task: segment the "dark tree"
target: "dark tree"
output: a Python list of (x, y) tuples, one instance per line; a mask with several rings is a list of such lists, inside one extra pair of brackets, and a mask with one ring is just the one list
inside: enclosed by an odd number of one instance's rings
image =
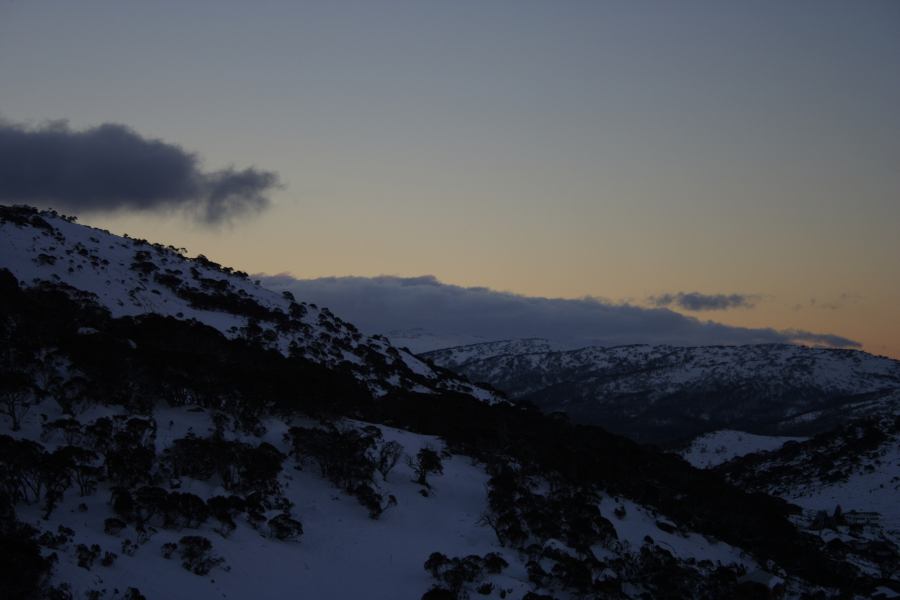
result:
[(28, 377), (22, 372), (5, 371), (0, 373), (0, 413), (10, 418), (12, 431), (19, 431), (21, 427), (21, 421), (33, 406), (36, 397), (34, 387)]
[(40, 546), (35, 542), (33, 529), (17, 521), (10, 515), (2, 515), (0, 519), (0, 589), (4, 598), (34, 598), (41, 597), (41, 592), (49, 577), (52, 565), (52, 560), (42, 557)]
[(377, 471), (381, 474), (384, 481), (387, 481), (388, 473), (396, 466), (403, 454), (403, 446), (399, 443), (393, 440), (385, 443), (379, 448), (377, 463)]
[(433, 449), (428, 447), (424, 447), (416, 454), (416, 461), (414, 466), (416, 477), (415, 482), (429, 488), (431, 487), (427, 480), (429, 474), (443, 474), (443, 467), (440, 455)]

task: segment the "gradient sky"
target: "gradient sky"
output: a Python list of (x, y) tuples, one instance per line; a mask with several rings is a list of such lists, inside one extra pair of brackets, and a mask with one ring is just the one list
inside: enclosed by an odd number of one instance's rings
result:
[(680, 292), (756, 294), (756, 307), (699, 314), (732, 325), (806, 329), (859, 339), (870, 352), (900, 356), (900, 2), (639, 2), (420, 1), (416, 2), (57, 2), (0, 0), (0, 118), (35, 125), (47, 119), (67, 119), (76, 130), (114, 121), (198, 153), (209, 169), (253, 165), (278, 172), (284, 184), (269, 211), (215, 229), (176, 215), (82, 214), (82, 222), (187, 248), (249, 272), (289, 272), (301, 278), (334, 275), (434, 275), (446, 282), (553, 297), (594, 296), (646, 305), (650, 296)]

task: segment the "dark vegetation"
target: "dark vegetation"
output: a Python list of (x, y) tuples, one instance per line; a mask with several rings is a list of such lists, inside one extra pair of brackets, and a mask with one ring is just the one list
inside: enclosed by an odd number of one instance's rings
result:
[(50, 575), (54, 561), (52, 556), (44, 558), (37, 540), (37, 532), (32, 528), (16, 521), (12, 506), (0, 498), (0, 562), (0, 589), (6, 597), (13, 599), (35, 597), (45, 586)]
[(489, 553), (483, 557), (476, 555), (450, 558), (440, 553), (436, 552), (431, 554), (423, 566), (438, 583), (430, 590), (423, 595), (423, 600), (437, 600), (442, 598), (453, 599), (469, 596), (467, 588), (476, 588), (478, 593), (485, 595), (490, 594), (495, 586), (486, 579), (488, 575), (501, 573), (508, 566), (508, 562), (497, 553)]
[(426, 488), (430, 488), (427, 478), (430, 474), (438, 475), (443, 473), (443, 468), (441, 458), (438, 452), (432, 448), (424, 447), (417, 454), (415, 460), (411, 464), (414, 469), (416, 477), (415, 481)]
[(354, 497), (366, 508), (373, 519), (377, 519), (388, 508), (397, 502), (391, 495), (386, 500), (379, 491), (375, 482), (375, 471), (380, 471), (384, 479), (399, 458), (402, 448), (395, 442), (383, 443), (381, 430), (371, 425), (362, 429), (341, 428), (329, 423), (319, 428), (292, 427), (286, 436), (293, 449), (293, 454), (299, 466), (314, 462), (323, 476), (336, 486)]

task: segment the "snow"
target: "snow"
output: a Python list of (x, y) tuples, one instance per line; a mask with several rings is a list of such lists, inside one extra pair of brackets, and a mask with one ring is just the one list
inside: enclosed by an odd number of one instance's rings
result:
[(552, 348), (550, 341), (540, 338), (526, 338), (528, 339), (506, 340), (474, 343), (450, 347), (437, 348), (425, 353), (427, 357), (445, 368), (455, 368), (477, 360), (485, 360), (502, 356), (515, 356), (536, 353), (550, 352)]
[[(643, 544), (645, 537), (649, 536), (655, 543), (668, 550), (675, 556), (686, 559), (707, 560), (724, 564), (739, 564), (749, 568), (759, 567), (755, 561), (741, 550), (722, 542), (691, 532), (679, 532), (669, 533), (656, 526), (657, 521), (670, 522), (654, 512), (629, 500), (616, 497), (604, 497), (600, 504), (601, 513), (611, 521), (616, 530), (619, 540), (633, 551), (638, 551)], [(614, 514), (615, 508), (625, 508), (625, 515), (621, 518)]]
[[(19, 518), (44, 530), (55, 531), (60, 524), (76, 531), (70, 548), (60, 550), (54, 580), (68, 582), (77, 598), (91, 590), (136, 587), (147, 597), (192, 600), (198, 598), (242, 598), (279, 599), (292, 592), (322, 600), (356, 598), (383, 600), (419, 597), (434, 583), (422, 564), (435, 551), (451, 556), (499, 552), (511, 565), (501, 576), (491, 576), (497, 586), (514, 589), (513, 597), (521, 597), (529, 588), (525, 568), (518, 556), (499, 545), (492, 531), (478, 522), (487, 505), (487, 474), (468, 457), (455, 455), (444, 459), (444, 473), (429, 478), (433, 488), (427, 497), (420, 494), (421, 486), (413, 482), (413, 470), (403, 459), (380, 485), (384, 494), (395, 495), (398, 505), (387, 510), (378, 521), (370, 519), (365, 509), (322, 478), (314, 466), (296, 470), (287, 458), (281, 479), (286, 497), (294, 503), (293, 514), (303, 522), (304, 534), (298, 541), (286, 542), (263, 536), (243, 520), (227, 539), (208, 526), (178, 531), (160, 529), (130, 557), (120, 551), (123, 539), (138, 539), (130, 526), (114, 537), (104, 532), (104, 519), (111, 515), (108, 488), (83, 498), (70, 488), (59, 508), (44, 522), (38, 506), (19, 506)], [(166, 561), (159, 550), (166, 543), (176, 543), (183, 535), (203, 535), (213, 542), (214, 552), (226, 561), (207, 576), (196, 576), (180, 567), (177, 556)], [(161, 407), (153, 415), (158, 424), (157, 451), (189, 433), (204, 436), (212, 431), (211, 414), (193, 409)], [(385, 439), (402, 443), (406, 455), (413, 456), (425, 445), (441, 451), (443, 443), (437, 438), (379, 425)], [(110, 568), (96, 563), (90, 571), (78, 567), (73, 546), (95, 544), (120, 556)], [(267, 441), (287, 453), (283, 434), (290, 424), (271, 417), (263, 421), (267, 431), (262, 440), (249, 436), (235, 435), (250, 442)], [(227, 492), (213, 482), (183, 479), (178, 489), (206, 498)], [(81, 422), (121, 413), (98, 405), (78, 417)], [(20, 435), (35, 439), (41, 429), (38, 414), (30, 415)], [(49, 402), (39, 408), (52, 419), (60, 417)], [(369, 424), (348, 420), (349, 425), (364, 426)]]
[[(77, 543), (95, 544), (121, 555), (111, 568), (95, 565), (90, 572), (78, 567), (73, 556), (62, 552), (56, 579), (70, 582), (77, 598), (91, 589), (137, 587), (150, 598), (192, 599), (201, 597), (280, 599), (290, 590), (323, 600), (362, 597), (387, 600), (418, 597), (433, 584), (422, 563), (435, 550), (453, 556), (499, 552), (512, 566), (496, 581), (520, 595), (527, 589), (525, 570), (518, 558), (499, 546), (491, 530), (477, 524), (485, 508), (487, 475), (463, 456), (445, 459), (444, 474), (433, 479), (434, 492), (423, 498), (412, 478), (411, 468), (401, 462), (382, 485), (385, 493), (393, 494), (399, 503), (374, 522), (354, 499), (341, 494), (310, 468), (303, 471), (286, 470), (282, 480), (286, 495), (294, 504), (293, 511), (304, 524), (304, 534), (298, 542), (284, 542), (264, 537), (244, 523), (226, 539), (206, 527), (196, 531), (159, 531), (131, 557), (119, 553), (121, 541), (134, 535), (130, 528), (115, 537), (103, 533), (103, 520), (109, 513), (104, 493), (81, 499), (70, 491), (64, 504), (45, 523), (40, 520), (35, 506), (20, 511), (20, 516), (43, 528), (72, 527)], [(216, 567), (206, 578), (194, 575), (177, 565), (177, 557), (167, 561), (159, 554), (162, 544), (176, 541), (183, 535), (204, 535), (213, 541), (215, 553), (224, 558), (228, 571)], [(399, 441), (411, 456), (426, 444), (441, 448), (437, 439), (383, 427), (385, 439)], [(180, 488), (205, 497), (222, 492), (199, 481)], [(182, 412), (176, 422), (183, 431), (192, 418)], [(74, 507), (84, 501), (88, 511), (81, 513)], [(202, 423), (195, 418), (189, 428), (202, 429)]]
[[(870, 355), (860, 351), (803, 347), (784, 344), (769, 344), (738, 346), (682, 347), (663, 345), (635, 345), (608, 347), (589, 347), (568, 350), (541, 339), (523, 339), (485, 343), (427, 352), (423, 355), (437, 365), (473, 374), (480, 380), (490, 382), (527, 365), (531, 376), (541, 376), (546, 384), (573, 380), (578, 376), (639, 369), (642, 376), (624, 381), (625, 387), (614, 391), (651, 388), (659, 394), (692, 384), (697, 385), (710, 381), (766, 381), (771, 384), (786, 383), (796, 386), (813, 385), (830, 394), (860, 394), (900, 387), (900, 362), (884, 357)], [(647, 364), (655, 366), (649, 374), (645, 373)]]
[[(315, 465), (297, 469), (292, 458), (287, 458), (280, 479), (286, 497), (293, 503), (292, 514), (303, 523), (304, 535), (297, 541), (278, 541), (252, 528), (243, 518), (237, 519), (238, 527), (226, 539), (208, 524), (198, 529), (154, 530), (148, 542), (141, 544), (132, 525), (115, 535), (104, 533), (104, 520), (111, 515), (110, 490), (102, 486), (95, 494), (80, 498), (75, 489), (68, 489), (58, 509), (45, 521), (38, 506), (19, 505), (19, 518), (43, 530), (54, 531), (60, 525), (74, 529), (74, 540), (57, 550), (59, 560), (52, 581), (70, 583), (75, 597), (83, 597), (89, 590), (138, 588), (146, 597), (179, 600), (226, 598), (279, 599), (294, 593), (318, 599), (370, 598), (375, 600), (419, 597), (435, 583), (422, 566), (432, 551), (455, 556), (498, 552), (510, 565), (502, 574), (489, 578), (499, 588), (512, 591), (508, 597), (519, 598), (531, 589), (522, 555), (500, 546), (492, 530), (479, 522), (487, 507), (488, 475), (480, 464), (465, 455), (444, 455), (443, 474), (430, 477), (432, 489), (424, 496), (406, 460), (401, 460), (385, 481), (377, 481), (382, 493), (397, 498), (397, 505), (388, 509), (378, 521), (370, 519), (365, 508), (323, 479)], [(614, 525), (621, 545), (616, 552), (638, 553), (647, 536), (679, 558), (743, 565), (751, 571), (759, 566), (739, 549), (678, 527), (671, 533), (658, 528), (657, 521), (668, 521), (655, 512), (624, 498), (604, 496), (598, 507)], [(156, 448), (161, 453), (176, 440), (190, 434), (206, 436), (213, 432), (213, 412), (195, 408), (158, 406), (151, 416), (157, 421)], [(175, 543), (184, 535), (203, 535), (212, 541), (214, 553), (225, 561), (206, 576), (194, 575), (181, 567), (177, 556), (167, 560), (161, 554), (162, 544)], [(262, 419), (265, 431), (260, 437), (226, 428), (225, 438), (255, 443), (266, 441), (286, 453), (289, 449), (283, 435), (292, 425), (315, 426), (315, 422), (305, 418), (284, 419), (269, 416)], [(441, 439), (377, 424), (385, 441), (398, 441), (410, 458), (425, 446), (444, 452)], [(47, 400), (26, 417), (20, 436), (32, 439), (39, 438), (42, 421), (63, 417), (55, 403)], [(77, 566), (76, 544), (96, 545), (119, 556), (111, 567), (96, 564), (89, 570)], [(201, 482), (183, 476), (178, 482), (178, 490), (207, 498), (228, 493), (216, 478)], [(119, 408), (93, 405), (76, 417), (82, 422), (124, 414)], [(121, 550), (125, 539), (139, 544), (133, 557)], [(363, 428), (371, 424), (347, 419), (342, 426)], [(596, 547), (597, 556), (611, 555), (610, 549)], [(618, 506), (627, 510), (623, 519), (613, 515)], [(54, 447), (53, 440), (43, 440), (48, 450)]]
[(832, 483), (815, 482), (792, 487), (784, 496), (789, 501), (811, 511), (825, 510), (830, 515), (839, 504), (844, 512), (857, 511), (878, 513), (880, 522), (886, 533), (891, 536), (896, 543), (900, 544), (900, 473), (900, 440), (895, 439), (888, 447), (886, 453), (878, 459), (880, 464), (872, 464), (872, 469), (858, 468), (845, 480)]
[(410, 354), (405, 351), (401, 351), (401, 359), (408, 368), (415, 373), (429, 378), (433, 378), (437, 376), (431, 368), (420, 359)]
[(682, 450), (679, 454), (694, 467), (705, 469), (714, 467), (738, 457), (753, 453), (777, 450), (790, 441), (803, 441), (808, 438), (800, 437), (759, 435), (745, 432), (730, 430), (720, 430), (696, 437), (686, 449)]

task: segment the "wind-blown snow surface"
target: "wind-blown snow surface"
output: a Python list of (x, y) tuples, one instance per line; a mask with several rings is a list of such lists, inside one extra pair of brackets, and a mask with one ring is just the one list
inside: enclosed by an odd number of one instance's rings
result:
[(754, 453), (775, 450), (782, 447), (786, 443), (790, 441), (802, 441), (808, 438), (800, 437), (758, 435), (739, 431), (727, 430), (722, 430), (699, 436), (692, 441), (689, 446), (678, 453), (686, 460), (695, 467), (704, 469), (714, 467), (738, 457)]
[(333, 315), (327, 308), (295, 301), (290, 296), (268, 290), (245, 275), (201, 257), (192, 260), (182, 255), (177, 249), (117, 235), (46, 212), (36, 213), (27, 208), (0, 208), (0, 268), (6, 268), (27, 287), (45, 281), (65, 284), (93, 296), (116, 317), (153, 313), (187, 320), (194, 319), (218, 330), (229, 337), (253, 335), (284, 354), (297, 353), (318, 364), (347, 367), (378, 396), (390, 390), (384, 383), (419, 392), (443, 389), (471, 394), (484, 400), (495, 401), (496, 396), (461, 379), (439, 374), (413, 354), (392, 347), (385, 337), (362, 335), (355, 327)]

